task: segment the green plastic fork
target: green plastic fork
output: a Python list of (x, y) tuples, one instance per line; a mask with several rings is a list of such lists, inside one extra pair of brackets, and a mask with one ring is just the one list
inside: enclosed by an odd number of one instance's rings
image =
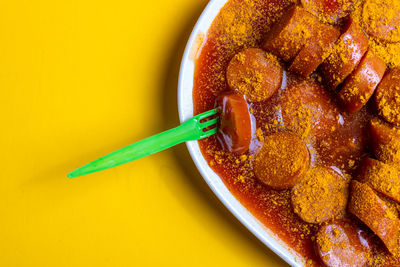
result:
[[(73, 178), (100, 171), (127, 163), (164, 150), (171, 147), (184, 142), (202, 139), (208, 137), (217, 133), (217, 127), (207, 130), (206, 128), (211, 127), (217, 124), (219, 120), (219, 117), (211, 118), (218, 113), (218, 109), (214, 109), (193, 117), (177, 127), (145, 139), (118, 150), (85, 165), (69, 173), (67, 177)], [(209, 118), (213, 119), (202, 122), (200, 122)]]

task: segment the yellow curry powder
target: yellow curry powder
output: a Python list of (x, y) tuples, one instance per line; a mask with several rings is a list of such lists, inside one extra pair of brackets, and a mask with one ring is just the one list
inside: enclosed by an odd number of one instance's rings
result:
[[(363, 6), (359, 6), (356, 11), (359, 22), (369, 34), (369, 44), (370, 48), (375, 54), (381, 58), (392, 68), (400, 66), (400, 1), (396, 0), (366, 0)], [(395, 42), (385, 42), (373, 35), (381, 31), (386, 40), (392, 40)], [(384, 30), (387, 25), (395, 25), (395, 27)], [(363, 0), (358, 2), (364, 2)]]
[(367, 183), (374, 189), (379, 192), (399, 202), (400, 202), (400, 170), (397, 165), (386, 164), (382, 162), (375, 160), (371, 159), (367, 159), (364, 164), (365, 165), (361, 174), (360, 181)]
[(391, 126), (386, 123), (382, 121), (374, 118), (371, 122), (371, 128), (373, 139), (374, 137), (373, 143), (374, 153), (377, 159), (385, 163), (394, 164), (400, 164), (400, 129), (393, 126)]
[(293, 188), (292, 193), (292, 202), (294, 210), (304, 221), (311, 223), (321, 223), (333, 219), (342, 217), (345, 213), (348, 195), (348, 183), (345, 178), (334, 172), (332, 169), (323, 167), (317, 167), (309, 170), (300, 183)]

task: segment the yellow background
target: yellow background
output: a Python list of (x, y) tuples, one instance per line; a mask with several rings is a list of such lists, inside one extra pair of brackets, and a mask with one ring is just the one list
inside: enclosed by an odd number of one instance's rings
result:
[(178, 124), (176, 95), (179, 64), (188, 35), (208, 0), (120, 0), (106, 1), (84, 0), (1, 0), (0, 9), (0, 163), (0, 266), (237, 266), (279, 266), (285, 264), (256, 239), (232, 216), (212, 193), (195, 168), (184, 145), (141, 160), (100, 173), (72, 180), (65, 178), (68, 172), (100, 156), (135, 141)]

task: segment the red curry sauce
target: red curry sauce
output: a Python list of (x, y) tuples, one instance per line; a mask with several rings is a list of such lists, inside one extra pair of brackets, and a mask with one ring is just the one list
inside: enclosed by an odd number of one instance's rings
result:
[[(249, 151), (244, 154), (227, 153), (223, 150), (215, 135), (199, 142), (201, 151), (211, 167), (220, 177), (231, 192), (256, 218), (272, 231), (290, 247), (305, 258), (316, 262), (320, 262), (313, 245), (319, 225), (306, 223), (295, 214), (292, 208), (290, 189), (282, 190), (275, 190), (265, 185), (256, 178), (253, 171), (251, 161), (264, 138), (270, 130), (267, 126), (285, 129), (286, 125), (282, 121), (282, 95), (286, 94), (287, 88), (303, 79), (289, 72), (285, 72), (281, 88), (267, 101), (248, 103), (252, 118), (256, 125), (253, 131), (253, 136)], [(255, 47), (261, 47), (264, 38), (273, 23), (279, 19), (283, 11), (293, 4), (290, 0), (231, 0), (224, 7), (213, 23), (199, 52), (196, 62), (193, 94), (194, 104), (194, 113), (199, 114), (215, 107), (218, 96), (225, 92), (230, 92), (226, 79), (226, 70), (229, 63), (235, 54), (246, 48)], [(303, 140), (309, 149), (311, 157), (311, 166), (323, 165), (335, 168), (345, 176), (353, 175), (365, 157), (371, 156), (368, 132), (367, 128), (370, 120), (376, 113), (372, 104), (368, 104), (359, 113), (351, 114), (340, 111), (337, 118), (338, 127), (333, 131), (323, 135), (315, 140)], [(378, 240), (373, 239), (376, 253), (385, 253)], [(308, 80), (314, 85), (320, 87), (319, 77), (315, 75)], [(371, 231), (357, 220), (356, 224), (365, 232), (372, 235)], [(331, 92), (325, 89), (325, 93), (329, 98), (334, 99)], [(321, 100), (321, 105), (330, 104)]]

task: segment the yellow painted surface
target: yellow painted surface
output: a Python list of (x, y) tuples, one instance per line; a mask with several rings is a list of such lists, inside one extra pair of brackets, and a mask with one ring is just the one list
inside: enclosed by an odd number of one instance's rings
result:
[(83, 0), (12, 0), (2, 0), (0, 6), (0, 163), (0, 266), (14, 267), (75, 266), (280, 266), (285, 264), (246, 230), (224, 207), (211, 192), (194, 166), (184, 145), (168, 151), (110, 170), (73, 180), (65, 178), (68, 172), (100, 156), (135, 141), (178, 124), (176, 95), (179, 66), (185, 44), (192, 27), (206, 4), (207, 0), (154, 0), (150, 1), (124, 0), (105, 1)]

